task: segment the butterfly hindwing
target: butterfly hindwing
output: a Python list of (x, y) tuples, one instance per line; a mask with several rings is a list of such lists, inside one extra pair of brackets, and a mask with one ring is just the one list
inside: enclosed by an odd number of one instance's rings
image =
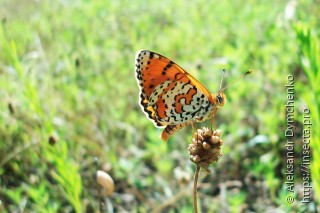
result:
[(160, 122), (172, 125), (190, 121), (197, 117), (200, 118), (204, 116), (208, 112), (211, 105), (208, 99), (196, 86), (192, 86), (190, 83), (186, 83), (178, 81), (176, 81), (170, 84), (172, 85), (162, 94), (161, 94), (157, 102), (153, 107), (159, 112), (163, 112), (158, 114), (158, 119)]

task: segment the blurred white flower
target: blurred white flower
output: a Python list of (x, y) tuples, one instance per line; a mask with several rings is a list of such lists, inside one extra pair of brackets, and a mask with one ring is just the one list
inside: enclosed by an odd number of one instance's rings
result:
[(296, 8), (297, 3), (296, 0), (292, 0), (288, 2), (285, 8), (284, 15), (285, 20), (291, 20), (294, 16)]

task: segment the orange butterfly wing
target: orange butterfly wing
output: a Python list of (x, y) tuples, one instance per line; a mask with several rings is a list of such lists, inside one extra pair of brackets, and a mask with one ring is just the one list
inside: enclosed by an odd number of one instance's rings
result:
[(169, 59), (157, 53), (146, 50), (142, 50), (137, 53), (135, 62), (137, 83), (140, 88), (140, 104), (143, 111), (152, 122), (158, 127), (171, 125), (171, 129), (177, 126), (182, 127), (194, 120), (206, 120), (211, 113), (214, 107), (215, 102), (207, 89), (186, 71), (178, 65)]

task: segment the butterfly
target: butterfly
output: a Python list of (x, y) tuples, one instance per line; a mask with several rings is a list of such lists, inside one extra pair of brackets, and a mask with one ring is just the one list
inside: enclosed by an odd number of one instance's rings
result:
[[(135, 70), (137, 83), (140, 89), (139, 102), (142, 110), (149, 119), (153, 122), (155, 126), (164, 129), (160, 136), (161, 139), (165, 141), (177, 131), (189, 124), (196, 122), (200, 122), (214, 118), (219, 108), (223, 106), (226, 101), (226, 97), (223, 92), (224, 88), (219, 90), (217, 94), (211, 94), (204, 86), (185, 70), (171, 60), (157, 53), (147, 50), (142, 50), (137, 52), (135, 60)], [(249, 70), (248, 72), (244, 74), (249, 74)]]

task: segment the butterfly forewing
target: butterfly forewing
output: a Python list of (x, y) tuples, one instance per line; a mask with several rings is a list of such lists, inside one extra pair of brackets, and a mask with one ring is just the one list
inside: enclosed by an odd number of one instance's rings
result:
[(189, 122), (196, 119), (201, 120), (208, 117), (214, 106), (214, 102), (210, 94), (206, 88), (177, 64), (165, 57), (157, 53), (145, 50), (137, 52), (135, 64), (136, 68), (136, 77), (140, 90), (140, 104), (143, 111), (154, 124), (159, 127), (170, 125), (176, 125)]

